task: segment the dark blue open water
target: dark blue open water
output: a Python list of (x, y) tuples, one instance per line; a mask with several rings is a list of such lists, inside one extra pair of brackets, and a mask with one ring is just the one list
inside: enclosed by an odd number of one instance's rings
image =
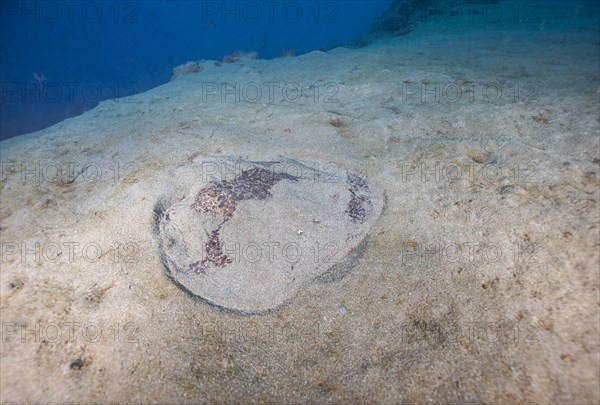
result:
[[(380, 0), (236, 1), (182, 0), (90, 1), (68, 0), (27, 1), (1, 0), (0, 5), (0, 140), (38, 130), (93, 108), (101, 100), (121, 97), (150, 89), (169, 80), (174, 67), (189, 60), (210, 59), (219, 60), (237, 50), (258, 52), (261, 58), (274, 58), (289, 50), (299, 54), (350, 43), (365, 34), (375, 19), (392, 5), (392, 0)], [(593, 34), (598, 36), (599, 1), (522, 1), (518, 7), (504, 6), (502, 0), (464, 0), (445, 2), (407, 0), (407, 9), (419, 8), (417, 21), (439, 15), (438, 24), (447, 24), (457, 13), (493, 23), (501, 13), (514, 15), (514, 19), (527, 23), (536, 30), (543, 30), (546, 16), (542, 14), (542, 4), (553, 3), (557, 6), (551, 19), (555, 25), (558, 17), (565, 23), (565, 29), (583, 19), (591, 21)], [(506, 35), (510, 35), (510, 28), (495, 26)], [(598, 63), (592, 59), (581, 63)]]
[[(262, 58), (274, 58), (284, 50), (294, 49), (297, 54), (344, 44), (362, 34), (376, 17), (389, 7), (391, 0), (365, 1), (214, 1), (185, 0), (173, 1), (30, 1), (1, 0), (0, 4), (1, 20), (1, 44), (0, 63), (2, 87), (1, 109), (2, 117), (0, 130), (2, 139), (40, 129), (91, 108), (100, 100), (128, 95), (160, 85), (170, 79), (172, 68), (189, 60), (220, 59), (237, 50), (258, 52)], [(44, 91), (40, 92), (34, 74), (45, 77)]]

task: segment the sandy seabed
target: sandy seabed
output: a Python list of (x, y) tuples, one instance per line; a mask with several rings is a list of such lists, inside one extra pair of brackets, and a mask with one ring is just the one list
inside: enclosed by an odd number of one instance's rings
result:
[[(599, 119), (598, 28), (591, 25), (553, 31), (549, 23), (504, 31), (478, 26), (464, 32), (422, 26), (408, 36), (381, 40), (361, 49), (340, 49), (272, 60), (243, 60), (232, 65), (201, 61), (201, 72), (181, 76), (144, 94), (102, 102), (97, 108), (36, 133), (2, 141), (1, 223), (2, 245), (0, 300), (2, 323), (0, 386), (2, 402), (197, 403), (220, 402), (369, 402), (599, 403)], [(154, 234), (156, 201), (181, 181), (174, 173), (189, 172), (203, 156), (269, 161), (283, 157), (320, 160), (354, 168), (385, 192), (387, 207), (367, 235), (365, 249), (352, 270), (341, 279), (307, 283), (288, 303), (263, 315), (247, 315), (221, 310), (189, 295), (166, 277)]]

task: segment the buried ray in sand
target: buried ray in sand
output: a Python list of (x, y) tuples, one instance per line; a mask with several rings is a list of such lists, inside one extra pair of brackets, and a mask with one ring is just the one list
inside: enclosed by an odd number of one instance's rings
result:
[[(383, 403), (546, 403), (600, 404), (599, 323), (600, 202), (598, 13), (564, 7), (573, 27), (565, 30), (566, 19), (549, 13), (536, 3), (545, 26), (523, 22), (461, 26), (420, 21), (409, 35), (382, 37), (359, 49), (339, 48), (271, 60), (249, 59), (233, 63), (211, 60), (195, 62), (167, 84), (133, 96), (101, 102), (96, 108), (39, 132), (0, 141), (0, 220), (0, 310), (4, 335), (0, 343), (0, 403)], [(262, 90), (258, 101), (245, 92), (257, 84)], [(504, 18), (512, 17), (511, 8), (526, 1), (503, 5)]]
[[(301, 162), (289, 159), (271, 162), (247, 162), (206, 158), (201, 161), (201, 167), (189, 192), (180, 202), (166, 196), (157, 203), (155, 233), (168, 275), (185, 290), (218, 306), (247, 313), (256, 313), (276, 308), (290, 298), (305, 284), (316, 278), (325, 280), (348, 271), (361, 251), (365, 237), (383, 209), (383, 197), (365, 179), (334, 164), (325, 162)], [(207, 168), (220, 168), (209, 174)]]

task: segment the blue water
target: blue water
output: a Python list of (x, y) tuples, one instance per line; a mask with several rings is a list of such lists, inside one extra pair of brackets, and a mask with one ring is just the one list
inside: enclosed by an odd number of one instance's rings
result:
[[(390, 6), (392, 0), (348, 1), (200, 1), (194, 0), (160, 1), (14, 1), (0, 0), (1, 37), (0, 64), (2, 86), (0, 140), (37, 130), (94, 107), (101, 100), (124, 96), (150, 89), (168, 81), (174, 67), (189, 60), (212, 59), (219, 60), (237, 50), (258, 52), (261, 58), (273, 58), (281, 55), (282, 51), (293, 49), (299, 54), (343, 44), (362, 34), (376, 17)], [(40, 81), (44, 88), (43, 92), (38, 91)]]
[[(294, 50), (296, 55), (346, 44), (365, 34), (375, 18), (391, 6), (393, 0), (225, 1), (191, 0), (167, 1), (51, 1), (23, 1), (1, 0), (0, 5), (0, 140), (38, 130), (93, 108), (101, 100), (122, 97), (150, 89), (168, 81), (174, 67), (189, 60), (212, 59), (219, 60), (237, 50), (258, 52), (261, 58), (276, 58), (285, 50)], [(578, 18), (588, 18), (595, 13), (598, 25), (599, 1), (552, 2), (561, 5), (568, 25)], [(474, 16), (496, 11), (497, 0), (477, 1), (462, 0), (450, 3), (475, 11)], [(551, 2), (523, 0), (520, 18), (528, 18), (527, 14), (536, 12), (538, 4)], [(543, 25), (544, 15), (535, 15), (536, 22)]]

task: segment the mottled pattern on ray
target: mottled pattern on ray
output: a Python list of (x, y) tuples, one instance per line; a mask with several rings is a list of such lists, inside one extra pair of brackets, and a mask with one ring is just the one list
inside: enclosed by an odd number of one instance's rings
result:
[[(194, 162), (197, 166), (225, 167), (224, 173), (238, 173), (233, 179), (220, 179), (217, 174), (205, 178), (200, 171), (190, 177), (189, 170), (184, 179), (190, 183), (189, 190), (182, 200), (179, 194), (162, 199), (169, 202), (161, 206), (157, 217), (156, 232), (167, 274), (182, 288), (214, 305), (246, 313), (255, 313), (273, 309), (292, 298), (302, 286), (313, 280), (338, 280), (340, 275), (349, 274), (364, 249), (364, 240), (383, 209), (383, 193), (377, 190), (365, 177), (329, 162), (284, 159), (280, 161), (258, 162), (245, 162), (244, 170), (238, 170), (237, 160), (198, 157)], [(255, 254), (250, 258), (242, 252), (251, 245)], [(323, 276), (330, 268), (335, 270), (335, 277)]]
[(244, 171), (232, 181), (213, 182), (210, 186), (204, 188), (199, 191), (191, 207), (199, 213), (211, 213), (223, 216), (223, 223), (210, 233), (210, 238), (205, 244), (206, 257), (189, 265), (189, 269), (197, 274), (205, 274), (211, 263), (216, 267), (224, 267), (233, 261), (223, 253), (219, 236), (219, 232), (224, 223), (233, 217), (238, 202), (250, 199), (263, 200), (271, 196), (270, 189), (278, 182), (284, 179), (294, 181), (299, 179), (285, 173), (275, 173), (263, 168), (254, 167)]

